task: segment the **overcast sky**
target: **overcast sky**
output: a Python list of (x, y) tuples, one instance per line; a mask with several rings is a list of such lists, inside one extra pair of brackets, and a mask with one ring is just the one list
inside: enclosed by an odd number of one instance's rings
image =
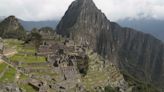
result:
[[(64, 14), (71, 2), (75, 0), (0, 0), (0, 16), (4, 16), (15, 15), (15, 16), (24, 20), (30, 21), (51, 20), (59, 20)], [(145, 17), (150, 18), (152, 17), (158, 19), (164, 19), (164, 0), (93, 0), (96, 4), (98, 8), (102, 10), (110, 20), (115, 21), (126, 18), (143, 18)]]

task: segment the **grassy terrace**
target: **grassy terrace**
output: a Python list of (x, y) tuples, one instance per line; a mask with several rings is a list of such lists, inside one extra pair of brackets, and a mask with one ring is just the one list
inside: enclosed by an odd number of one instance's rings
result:
[(1, 63), (0, 66), (0, 73), (2, 73), (6, 67), (8, 65), (4, 63)]
[(45, 62), (46, 61), (45, 57), (37, 56), (38, 57), (30, 55), (14, 54), (16, 55), (14, 55), (11, 57), (10, 58), (11, 61), (16, 61), (30, 63), (41, 62)]
[(33, 53), (37, 52), (36, 51), (34, 47), (35, 46), (33, 46), (30, 44), (23, 45), (24, 42), (16, 39), (5, 39), (4, 42), (5, 47), (8, 48), (14, 48), (19, 52), (25, 52), (29, 53), (27, 52)]
[[(13, 55), (9, 57), (8, 57), (11, 61), (16, 62), (33, 63), (41, 63), (46, 61), (45, 57), (39, 56), (36, 57), (34, 54), (36, 53), (36, 50), (32, 44), (24, 44), (26, 45), (22, 44), (25, 42), (15, 39), (5, 39), (4, 42), (5, 48), (10, 50), (11, 49), (13, 49), (17, 51), (17, 54)], [(15, 81), (16, 75), (16, 70), (10, 67), (5, 71), (4, 75), (0, 78), (0, 83), (13, 83)], [(28, 92), (37, 92), (33, 87), (28, 84), (24, 84), (20, 83), (20, 85), (18, 82), (18, 85), (23, 91)], [(28, 78), (29, 77), (23, 74), (22, 73), (19, 77), (19, 81), (26, 81)], [(7, 65), (5, 63), (1, 63), (0, 66), (0, 73), (4, 71), (6, 69)], [(45, 66), (46, 67), (35, 67), (38, 68), (46, 68), (44, 69), (50, 68)], [(25, 65), (24, 67), (31, 67), (27, 65), (27, 66)], [(47, 74), (51, 75), (51, 73), (44, 73)], [(53, 73), (52, 76), (54, 76)]]
[(106, 73), (104, 72), (91, 72), (93, 73), (90, 72), (89, 74), (82, 79), (83, 83), (88, 90), (92, 91), (92, 89), (93, 85), (97, 84), (98, 85), (103, 85), (104, 83), (104, 82), (108, 76), (104, 74)]
[(36, 53), (36, 50), (32, 44), (25, 44), (25, 45), (22, 43), (24, 42), (16, 39), (5, 39), (4, 42), (6, 48), (11, 48), (15, 49), (18, 53), (10, 57), (9, 57), (11, 61), (25, 62), (28, 63), (41, 62), (45, 62), (45, 60), (46, 62), (45, 57), (37, 56), (38, 57), (34, 56), (34, 53)]
[(36, 53), (36, 49), (34, 48), (35, 47), (29, 44), (25, 44), (27, 45), (18, 45), (17, 47), (17, 51), (20, 52), (32, 53)]
[(27, 84), (23, 84), (21, 88), (27, 92), (37, 92), (33, 87)]
[[(20, 83), (18, 85), (23, 91), (28, 92), (37, 92), (33, 87), (28, 84), (24, 84)], [(23, 80), (27, 80), (28, 78), (26, 75), (22, 74), (20, 76), (20, 80), (23, 81)]]
[(5, 82), (3, 83), (10, 82), (8, 83), (13, 82), (14, 82), (15, 78), (16, 70), (10, 67), (8, 69), (0, 79), (0, 82)]
[(5, 46), (9, 47), (18, 46), (19, 46), (24, 42), (16, 39), (4, 39), (4, 41), (3, 41)]
[(37, 92), (33, 87), (28, 84), (23, 84), (19, 86), (21, 87), (21, 89), (26, 92)]

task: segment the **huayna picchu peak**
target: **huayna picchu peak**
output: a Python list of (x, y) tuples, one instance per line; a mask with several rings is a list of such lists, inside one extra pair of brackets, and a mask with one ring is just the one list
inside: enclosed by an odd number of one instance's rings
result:
[[(77, 40), (77, 42), (81, 43), (85, 41), (86, 42), (93, 42), (95, 45), (95, 42), (97, 34), (99, 34), (99, 31), (96, 30), (103, 30), (107, 28), (108, 30), (109, 26), (110, 25), (105, 25), (109, 22), (103, 13), (101, 13), (100, 9), (99, 11), (93, 2), (92, 0), (77, 0), (72, 3), (62, 19), (59, 23), (57, 27), (57, 33), (58, 33), (64, 36), (72, 38)], [(101, 28), (99, 26), (100, 24)], [(81, 37), (84, 36), (86, 37)], [(90, 45), (92, 45), (91, 43)], [(82, 38), (84, 39), (81, 39)]]
[[(93, 1), (95, 0), (75, 0), (69, 7), (55, 29), (47, 26), (40, 28), (34, 28), (30, 31), (26, 31), (21, 24), (22, 22), (14, 16), (10, 16), (3, 20), (0, 24), (0, 92), (163, 92), (164, 88), (164, 43), (156, 38), (149, 34), (143, 33), (134, 29), (121, 26), (115, 22), (111, 22), (101, 10), (97, 8), (96, 4)], [(50, 8), (49, 6), (46, 10)]]
[(159, 40), (149, 34), (146, 34), (135, 30), (130, 28), (124, 28), (113, 22), (110, 22), (102, 12), (97, 8), (96, 7), (92, 0), (75, 0), (71, 5), (66, 12), (64, 16), (57, 26), (57, 32), (62, 35), (70, 38), (73, 40), (78, 44), (88, 45), (91, 48), (105, 58), (112, 62), (125, 74), (127, 73), (136, 78), (145, 82), (146, 83), (150, 83), (162, 89), (162, 84), (164, 84), (163, 77), (164, 52), (164, 44)]

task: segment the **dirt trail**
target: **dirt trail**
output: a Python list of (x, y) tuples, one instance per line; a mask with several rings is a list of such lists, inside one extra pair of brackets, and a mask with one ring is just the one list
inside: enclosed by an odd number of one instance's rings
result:
[(3, 56), (8, 56), (6, 57), (14, 55), (18, 52), (17, 51), (13, 51), (13, 52), (3, 54), (5, 55)]

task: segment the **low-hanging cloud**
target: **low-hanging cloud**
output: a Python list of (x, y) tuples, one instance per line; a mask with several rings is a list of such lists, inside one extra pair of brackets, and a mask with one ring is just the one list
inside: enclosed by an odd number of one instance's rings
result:
[[(68, 7), (71, 3), (74, 0), (0, 0), (0, 16), (5, 16), (14, 15), (24, 20), (31, 20), (35, 21), (46, 20), (51, 20), (60, 19), (64, 14)], [(127, 18), (137, 18), (135, 19), (142, 18), (149, 18), (164, 19), (164, 0), (92, 0), (95, 2), (99, 9), (101, 9), (106, 15), (110, 20), (114, 20), (114, 21)]]

